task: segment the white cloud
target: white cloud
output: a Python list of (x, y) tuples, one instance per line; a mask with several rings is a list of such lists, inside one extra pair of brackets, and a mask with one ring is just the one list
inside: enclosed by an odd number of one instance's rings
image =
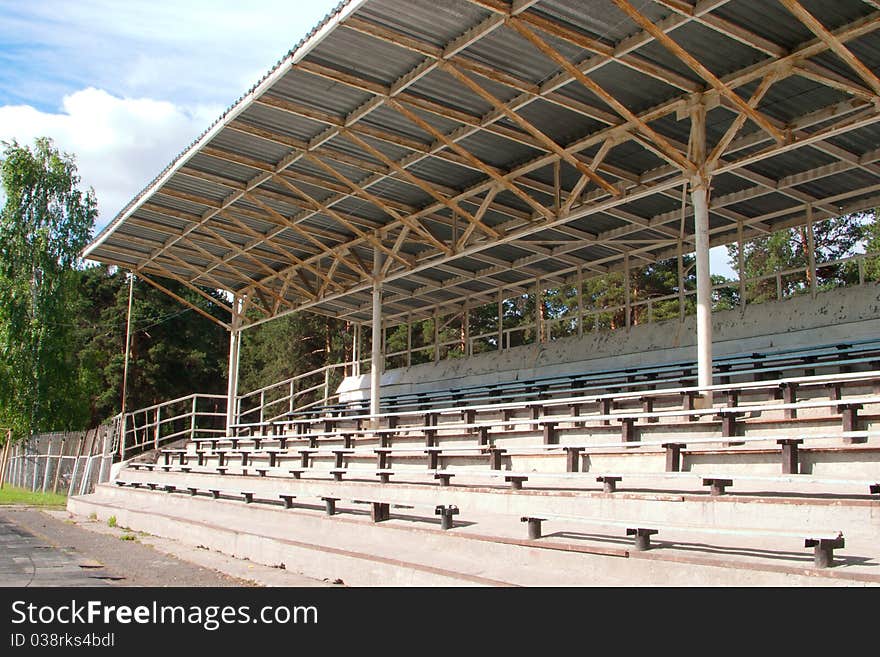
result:
[(83, 187), (94, 186), (99, 204), (98, 229), (108, 222), (181, 151), (206, 128), (222, 112), (223, 106), (200, 106), (190, 109), (178, 106), (170, 102), (143, 98), (119, 98), (97, 88), (88, 88), (63, 97), (61, 112), (47, 113), (25, 105), (0, 107), (0, 140), (16, 140), (21, 144), (32, 144), (35, 137), (50, 136), (60, 149), (75, 154)]
[(96, 188), (100, 213), (97, 228), (103, 227), (183, 149), (242, 95), (336, 5), (339, 0), (311, 0), (307, 2), (265, 0), (256, 11), (254, 4), (221, 0), (126, 0), (95, 0), (23, 2), (16, 0), (0, 0), (0, 140), (15, 139), (24, 144), (40, 136), (52, 137), (58, 147), (76, 155), (83, 185)]
[(25, 2), (0, 0), (0, 105), (12, 99), (45, 109), (54, 107), (60, 95), (93, 85), (120, 96), (161, 98), (184, 104), (198, 102), (230, 104), (244, 93), (336, 5), (339, 0), (310, 0), (306, 3), (287, 0), (265, 0), (257, 7), (251, 3), (210, 0), (125, 0), (94, 0)]

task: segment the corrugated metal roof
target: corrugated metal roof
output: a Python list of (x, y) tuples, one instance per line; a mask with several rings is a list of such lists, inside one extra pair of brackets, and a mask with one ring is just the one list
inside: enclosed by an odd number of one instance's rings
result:
[[(710, 151), (732, 126), (739, 109), (666, 46), (647, 34), (608, 0), (537, 0), (516, 17), (504, 17), (504, 0), (361, 0), (344, 2), (148, 186), (86, 250), (90, 258), (158, 275), (169, 274), (189, 282), (247, 294), (255, 285), (286, 297), (280, 312), (303, 308), (367, 319), (373, 250), (381, 243), (384, 257), (393, 257), (385, 285), (388, 313), (431, 313), (437, 304), (481, 298), (500, 285), (526, 285), (537, 276), (551, 280), (582, 262), (584, 267), (619, 267), (626, 252), (649, 260), (667, 251), (681, 221), (681, 188), (687, 177), (672, 160), (686, 156), (694, 89), (708, 90), (707, 141)], [(751, 118), (740, 127), (719, 163), (725, 170), (713, 177), (710, 227), (716, 241), (735, 239), (738, 218), (772, 227), (799, 220), (807, 201), (818, 211), (875, 203), (880, 195), (880, 169), (874, 156), (880, 136), (876, 89), (781, 6), (756, 0), (713, 2), (699, 19), (646, 0), (632, 4), (746, 101), (781, 54), (793, 62), (805, 47), (812, 70), (787, 69), (755, 106), (785, 138), (779, 143)], [(829, 30), (845, 33), (846, 46), (873, 72), (880, 66), (879, 12), (860, 0), (803, 3)], [(560, 57), (587, 72), (592, 90), (514, 29), (518, 25), (546, 43)], [(599, 156), (596, 174), (627, 194), (616, 199), (594, 181), (580, 183)], [(310, 297), (301, 287), (283, 284), (290, 274), (298, 274), (322, 294)], [(601, 95), (606, 92), (647, 122), (633, 123)], [(318, 272), (332, 268), (344, 289), (325, 286)], [(493, 97), (476, 91), (446, 68), (450, 65)], [(458, 47), (441, 63), (424, 53), (439, 53), (455, 42)], [(686, 230), (693, 231), (692, 210), (686, 205)]]

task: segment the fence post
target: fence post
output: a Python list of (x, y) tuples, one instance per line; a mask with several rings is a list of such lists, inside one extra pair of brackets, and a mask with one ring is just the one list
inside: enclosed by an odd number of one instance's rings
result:
[(80, 457), (87, 432), (85, 432), (79, 439), (76, 452), (76, 456), (74, 458), (74, 463), (68, 488), (68, 496), (72, 496), (76, 475), (79, 468)]
[(36, 492), (37, 490), (37, 483), (39, 468), (39, 456), (38, 449), (34, 446), (34, 456), (33, 460), (34, 466), (33, 473), (31, 491)]
[(47, 453), (45, 456), (46, 461), (44, 471), (43, 481), (41, 490), (44, 494), (46, 492), (46, 488), (48, 484), (49, 472), (51, 462), (52, 450), (52, 442), (49, 438), (47, 449)]
[(53, 487), (52, 492), (57, 494), (57, 488), (61, 469), (63, 462), (66, 442), (66, 438), (67, 434), (62, 438), (62, 439), (53, 481)]
[(5, 482), (7, 467), (9, 450), (11, 441), (11, 431), (7, 431), (2, 454), (2, 461), (0, 461), (0, 488), (1, 490)]
[(324, 377), (324, 398), (323, 403), (325, 407), (328, 402), (330, 394), (329, 392), (330, 384), (330, 370), (325, 368)]
[(80, 490), (79, 494), (82, 495), (86, 494), (90, 481), (94, 458), (91, 454), (86, 457), (86, 467), (83, 476), (81, 480)]
[[(91, 441), (85, 455), (85, 469), (81, 479), (80, 490), (80, 495), (84, 495), (88, 487), (94, 460), (93, 456), (97, 437), (98, 427), (93, 430)], [(87, 441), (88, 439), (88, 431), (87, 433)]]

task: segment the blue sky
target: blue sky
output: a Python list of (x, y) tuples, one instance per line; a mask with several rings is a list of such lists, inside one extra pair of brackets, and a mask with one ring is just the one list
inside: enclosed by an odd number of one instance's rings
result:
[[(62, 150), (76, 154), (83, 185), (95, 187), (99, 203), (99, 230), (159, 172), (272, 67), (338, 4), (338, 0), (263, 0), (259, 3), (197, 0), (0, 0), (0, 140), (30, 143), (37, 136), (51, 136)], [(712, 272), (731, 275), (724, 249), (712, 250)]]
[(0, 0), (0, 140), (30, 143), (37, 136), (51, 136), (61, 149), (75, 154), (84, 186), (94, 186), (99, 203), (98, 229), (104, 225), (164, 167), (273, 66), (337, 4), (339, 0), (264, 0), (260, 3), (196, 0)]

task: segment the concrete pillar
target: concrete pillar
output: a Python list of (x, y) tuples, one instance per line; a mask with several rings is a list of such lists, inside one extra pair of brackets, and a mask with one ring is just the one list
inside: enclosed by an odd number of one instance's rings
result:
[[(709, 189), (711, 178), (711, 172), (706, 170), (706, 106), (701, 99), (691, 110), (691, 128), (688, 149), (688, 157), (696, 166), (690, 181), (692, 206), (694, 210), (695, 264), (697, 283), (697, 312), (696, 316), (697, 338), (697, 359), (698, 387), (703, 388), (712, 385), (712, 320), (711, 315), (712, 293), (709, 253)], [(704, 393), (695, 402), (700, 407), (711, 407), (712, 399), (711, 393)]]
[(241, 339), (241, 318), (240, 314), (241, 306), (241, 300), (238, 296), (233, 298), (233, 315), (231, 323), (229, 357), (227, 401), (226, 434), (232, 435), (231, 427), (236, 421), (236, 409), (239, 369), (239, 358)]
[(709, 254), (709, 224), (708, 219), (709, 197), (708, 181), (702, 177), (695, 177), (692, 181), (691, 191), (695, 222), (697, 293), (697, 356), (698, 386), (702, 388), (712, 385), (712, 319), (711, 315), (712, 293)]
[(380, 411), (380, 393), (381, 377), (384, 366), (382, 354), (383, 350), (382, 339), (382, 286), (380, 281), (382, 260), (380, 250), (374, 249), (372, 305), (372, 340), (371, 363), (370, 408), (370, 416), (377, 416)]

